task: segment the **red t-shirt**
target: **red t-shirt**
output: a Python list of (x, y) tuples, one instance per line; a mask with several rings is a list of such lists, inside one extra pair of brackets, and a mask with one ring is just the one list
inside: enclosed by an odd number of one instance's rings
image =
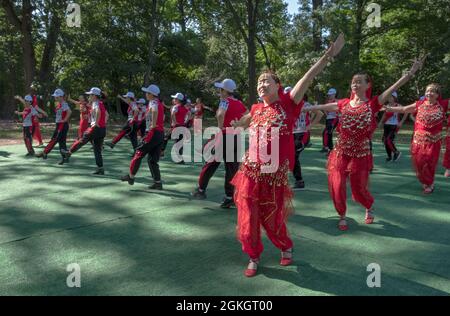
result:
[(370, 141), (377, 126), (376, 115), (383, 106), (378, 101), (378, 96), (376, 96), (364, 103), (355, 107), (350, 106), (350, 99), (342, 99), (338, 101), (338, 113), (340, 114), (340, 118), (337, 129), (339, 133), (336, 148), (337, 153), (356, 158), (363, 157), (370, 155)]
[(175, 123), (175, 127), (183, 126), (185, 125), (185, 121), (189, 110), (183, 104), (179, 103), (172, 108), (172, 113), (175, 113), (175, 118), (176, 122)]
[(164, 131), (164, 108), (163, 103), (159, 100), (158, 99), (150, 102), (147, 109), (146, 114), (146, 131), (150, 131), (152, 128), (151, 129), (152, 123), (152, 109), (158, 111), (158, 113), (156, 125), (154, 129), (158, 131)]
[(231, 127), (231, 123), (233, 120), (238, 121), (247, 111), (247, 109), (244, 104), (240, 101), (234, 98), (230, 97), (226, 98), (228, 99), (222, 100), (220, 101), (219, 105), (219, 109), (222, 109), (226, 111), (225, 114), (223, 125), (223, 129), (226, 129), (227, 127)]
[[(95, 101), (97, 102), (93, 102), (91, 112), (91, 126), (93, 126), (97, 125), (101, 128), (106, 128), (106, 109), (102, 101)], [(96, 110), (99, 113), (97, 118), (98, 122), (96, 120), (95, 114)]]
[(82, 102), (84, 103), (80, 103), (80, 119), (81, 121), (85, 121), (89, 120), (90, 112), (91, 108), (90, 108), (89, 104)]
[(58, 104), (55, 109), (56, 117), (55, 122), (58, 123), (62, 123), (65, 119), (67, 116), (67, 114), (70, 109), (69, 105), (65, 102)]

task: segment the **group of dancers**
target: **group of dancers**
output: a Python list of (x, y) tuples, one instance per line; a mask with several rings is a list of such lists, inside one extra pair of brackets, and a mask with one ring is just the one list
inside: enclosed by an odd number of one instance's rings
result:
[[(225, 176), (224, 182), (225, 196), (221, 206), (226, 209), (236, 204), (238, 216), (237, 234), (243, 250), (250, 258), (244, 275), (251, 278), (257, 274), (263, 247), (261, 240), (261, 226), (272, 243), (281, 250), (281, 266), (287, 266), (293, 263), (293, 244), (286, 225), (288, 217), (293, 211), (293, 190), (305, 188), (300, 165), (300, 154), (309, 143), (311, 126), (320, 121), (323, 115), (327, 115), (323, 149), (328, 155), (328, 183), (330, 195), (339, 216), (338, 229), (345, 232), (349, 228), (346, 220), (347, 204), (347, 178), (350, 182), (353, 199), (365, 208), (365, 224), (371, 224), (375, 221), (374, 199), (369, 190), (369, 179), (373, 164), (371, 141), (377, 126), (377, 113), (383, 110), (384, 138), (388, 161), (396, 161), (401, 156), (394, 143), (395, 134), (409, 113), (415, 116), (415, 122), (411, 148), (412, 162), (425, 195), (434, 192), (434, 179), (441, 151), (442, 133), (445, 126), (448, 109), (448, 100), (442, 99), (439, 84), (429, 84), (425, 90), (424, 98), (408, 106), (398, 106), (397, 101), (397, 91), (413, 77), (423, 66), (424, 58), (415, 61), (410, 70), (395, 83), (378, 96), (372, 96), (373, 83), (368, 73), (357, 73), (351, 77), (351, 94), (349, 98), (336, 99), (336, 89), (329, 89), (327, 104), (308, 104), (305, 94), (312, 82), (339, 53), (345, 43), (342, 33), (325, 53), (306, 73), (293, 88), (283, 88), (280, 78), (274, 72), (266, 71), (258, 78), (257, 91), (261, 101), (249, 109), (235, 96), (236, 84), (231, 78), (215, 84), (220, 92), (220, 102), (216, 114), (218, 126), (222, 132), (221, 140), (224, 154)], [(142, 88), (146, 100), (136, 100), (132, 92), (119, 97), (128, 104), (128, 119), (121, 131), (108, 145), (112, 148), (127, 134), (130, 138), (134, 151), (127, 174), (120, 179), (133, 185), (142, 160), (146, 155), (153, 182), (149, 189), (163, 190), (159, 161), (167, 144), (168, 138), (164, 130), (164, 111), (166, 107), (160, 99), (160, 90), (156, 84)], [(55, 132), (42, 153), (36, 155), (45, 159), (55, 145), (59, 143), (63, 164), (83, 146), (90, 142), (93, 144), (96, 164), (96, 174), (104, 174), (102, 152), (108, 115), (102, 100), (102, 91), (98, 88), (93, 88), (77, 101), (68, 99), (79, 106), (81, 114), (78, 138), (67, 151), (66, 138), (71, 111), (62, 90), (57, 89), (53, 95), (57, 103)], [(188, 106), (184, 95), (178, 93), (172, 96), (171, 119), (171, 129), (183, 126), (189, 126), (192, 115), (200, 119), (205, 108), (199, 99), (194, 107)], [(24, 99), (17, 97), (24, 105), (25, 109), (17, 114), (22, 115), (24, 139), (29, 155), (35, 154), (31, 144), (35, 117), (48, 115), (34, 103), (32, 95), (27, 95)], [(191, 194), (193, 198), (205, 199), (209, 181), (219, 166), (221, 161), (208, 161), (201, 170), (196, 188)], [(237, 157), (238, 135), (229, 132), (230, 128), (250, 128), (250, 147), (239, 164)], [(265, 171), (270, 164), (259, 154), (262, 147), (269, 148), (275, 139), (280, 144), (277, 156), (279, 166), (273, 173)], [(450, 178), (450, 150), (449, 119), (446, 138), (446, 151), (444, 159), (445, 176)], [(292, 170), (296, 181), (293, 188), (289, 186), (288, 175)], [(334, 128), (338, 134), (336, 145), (331, 141)], [(141, 133), (141, 141), (137, 141), (137, 133)], [(182, 135), (176, 141), (183, 141)], [(400, 121), (398, 114), (404, 115)]]

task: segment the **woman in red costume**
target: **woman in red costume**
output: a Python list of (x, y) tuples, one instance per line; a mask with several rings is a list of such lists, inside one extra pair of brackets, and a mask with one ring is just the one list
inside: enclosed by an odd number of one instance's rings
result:
[(442, 132), (445, 122), (448, 109), (448, 100), (443, 100), (440, 96), (440, 88), (438, 84), (431, 83), (426, 88), (425, 99), (405, 107), (386, 107), (386, 112), (402, 113), (404, 114), (411, 113), (416, 116), (413, 138), (411, 148), (412, 162), (418, 178), (422, 185), (424, 194), (431, 194), (434, 190), (434, 180), (436, 169), (439, 159), (442, 142)]
[(369, 176), (373, 161), (370, 149), (370, 141), (377, 126), (376, 117), (377, 112), (381, 110), (382, 106), (393, 92), (410, 80), (423, 63), (423, 59), (415, 62), (410, 71), (380, 96), (371, 97), (372, 83), (370, 77), (364, 73), (354, 75), (351, 84), (352, 93), (350, 99), (342, 99), (337, 102), (309, 107), (307, 111), (317, 110), (336, 111), (340, 114), (338, 129), (339, 134), (337, 144), (331, 153), (328, 160), (328, 177), (329, 191), (335, 207), (340, 217), (338, 227), (342, 232), (348, 229), (346, 218), (347, 204), (346, 206), (347, 195), (346, 191), (347, 179), (350, 178), (351, 187), (353, 199), (365, 207), (366, 211), (365, 224), (372, 224), (374, 220), (373, 207), (374, 199), (368, 189), (369, 183)]
[[(261, 241), (261, 226), (264, 228), (269, 238), (275, 246), (281, 250), (281, 265), (286, 266), (292, 264), (292, 255), (293, 243), (289, 236), (286, 225), (287, 217), (293, 211), (292, 202), (293, 193), (288, 185), (288, 172), (294, 168), (294, 145), (293, 130), (294, 124), (300, 113), (303, 105), (303, 96), (314, 78), (323, 71), (330, 59), (337, 55), (344, 45), (344, 38), (341, 34), (336, 41), (325, 54), (303, 77), (289, 94), (285, 94), (278, 77), (270, 72), (263, 73), (258, 80), (258, 93), (263, 102), (253, 105), (250, 113), (244, 116), (237, 122), (233, 122), (234, 127), (250, 127), (250, 147), (244, 158), (240, 169), (232, 181), (235, 188), (234, 200), (238, 210), (238, 237), (242, 245), (242, 249), (251, 258), (245, 274), (248, 278), (256, 275), (260, 257), (263, 250), (263, 245)], [(267, 163), (263, 148), (271, 148), (271, 160)], [(278, 162), (273, 169), (268, 168), (277, 158)], [(280, 145), (273, 150), (272, 144), (276, 144)]]
[(450, 117), (449, 115), (447, 124), (446, 143), (446, 149), (443, 162), (443, 165), (446, 170), (444, 175), (446, 178), (450, 178)]

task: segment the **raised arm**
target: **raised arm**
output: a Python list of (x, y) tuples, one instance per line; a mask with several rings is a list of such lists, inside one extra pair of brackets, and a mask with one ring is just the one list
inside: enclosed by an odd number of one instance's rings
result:
[(389, 106), (385, 106), (384, 108), (386, 112), (395, 113), (407, 114), (411, 114), (415, 112), (416, 106), (415, 102), (414, 104), (413, 104), (406, 106), (394, 106), (396, 107)]
[(252, 117), (250, 112), (248, 112), (248, 113), (242, 116), (240, 120), (236, 121), (234, 119), (231, 123), (231, 124), (234, 128), (238, 128), (241, 127), (245, 129), (249, 127), (251, 120)]
[(393, 85), (385, 91), (378, 97), (378, 101), (380, 104), (384, 104), (392, 93), (408, 82), (415, 74), (418, 70), (422, 68), (426, 56), (414, 61), (414, 63), (409, 71), (404, 75)]
[(344, 35), (341, 33), (338, 37), (335, 42), (331, 44), (329, 48), (326, 52), (309, 70), (298, 82), (295, 86), (291, 92), (291, 98), (297, 105), (303, 98), (305, 93), (311, 84), (314, 78), (323, 71), (329, 61), (336, 56), (337, 56), (342, 49), (345, 43)]
[(125, 103), (129, 105), (130, 105), (130, 102), (128, 101), (124, 98), (122, 98), (124, 97), (120, 95), (116, 96)]
[(26, 103), (25, 100), (21, 97), (19, 96), (15, 96), (14, 99), (18, 101), (24, 105), (25, 107)]
[(332, 103), (318, 105), (314, 105), (310, 107), (303, 109), (303, 111), (308, 112), (323, 111), (334, 112), (338, 110), (338, 105), (337, 101)]

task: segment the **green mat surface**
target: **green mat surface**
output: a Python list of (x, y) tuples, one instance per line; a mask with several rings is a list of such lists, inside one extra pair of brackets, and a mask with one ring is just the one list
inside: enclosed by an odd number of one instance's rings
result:
[[(307, 190), (295, 194), (295, 214), (290, 218), (288, 226), (295, 244), (295, 263), (287, 268), (278, 266), (279, 252), (264, 236), (265, 251), (262, 258), (260, 274), (251, 280), (242, 275), (248, 261), (235, 237), (236, 209), (226, 210), (218, 208), (223, 194), (223, 166), (210, 182), (207, 201), (192, 201), (189, 194), (196, 185), (201, 164), (175, 165), (166, 158), (161, 163), (165, 192), (152, 192), (146, 188), (151, 183), (146, 161), (142, 165), (134, 187), (120, 182), (118, 178), (127, 172), (130, 160), (130, 144), (125, 140), (113, 150), (104, 151), (106, 176), (91, 177), (94, 163), (93, 153), (87, 146), (73, 157), (69, 165), (58, 166), (59, 153), (55, 150), (46, 161), (25, 158), (25, 145), (0, 146), (0, 295), (312, 295), (448, 295), (450, 291), (450, 180), (443, 177), (443, 167), (439, 166), (435, 193), (430, 196), (422, 195), (420, 186), (412, 170), (407, 147), (400, 146), (404, 154), (399, 164), (385, 164), (382, 144), (375, 143), (375, 171), (371, 178), (371, 190), (376, 200), (376, 223), (370, 226), (363, 224), (364, 209), (349, 199), (349, 231), (344, 233), (337, 231), (337, 217), (328, 194), (324, 155), (319, 153), (319, 139), (313, 139), (314, 145), (301, 155)], [(70, 288), (66, 285), (67, 265), (77, 262), (81, 269), (81, 288)], [(372, 262), (381, 266), (381, 288), (368, 288), (366, 281), (368, 276), (367, 267)]]

